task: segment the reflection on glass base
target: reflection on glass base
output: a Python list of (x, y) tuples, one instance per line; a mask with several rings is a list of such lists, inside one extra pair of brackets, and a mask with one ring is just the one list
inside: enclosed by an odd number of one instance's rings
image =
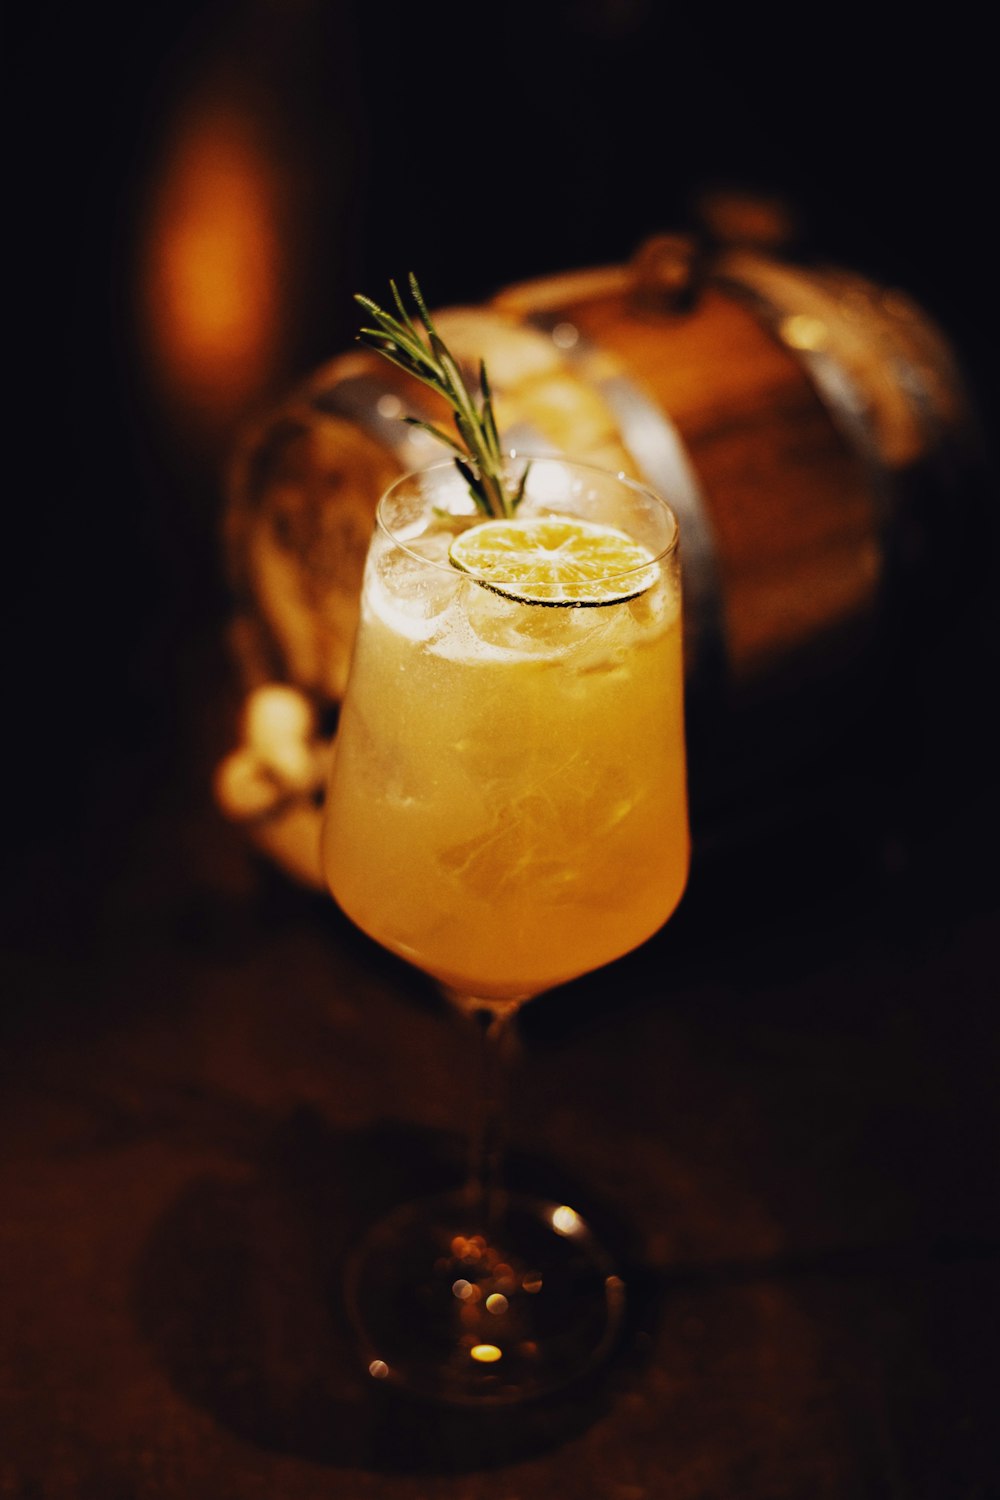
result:
[(529, 1400), (557, 1390), (593, 1369), (609, 1353), (623, 1320), (625, 1289), (606, 1252), (571, 1206), (505, 1194), (488, 1230), (480, 1227), (463, 1194), (423, 1199), (394, 1211), (368, 1234), (348, 1268), (346, 1302), (371, 1377), (427, 1398), (452, 1404), (495, 1405)]

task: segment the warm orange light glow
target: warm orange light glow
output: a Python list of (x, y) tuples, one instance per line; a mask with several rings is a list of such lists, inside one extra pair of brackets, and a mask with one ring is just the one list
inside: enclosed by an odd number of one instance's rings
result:
[(240, 408), (264, 383), (277, 350), (280, 328), (281, 248), (275, 228), (281, 217), (278, 185), (245, 117), (219, 104), (193, 108), (178, 130), (151, 208), (140, 279), (144, 321), (156, 372), (175, 398), (213, 418), (226, 417)]
[(452, 1254), (457, 1258), (474, 1261), (478, 1261), (482, 1258), (486, 1243), (484, 1238), (478, 1234), (468, 1237), (457, 1235), (451, 1241)]
[(482, 1363), (494, 1363), (502, 1358), (502, 1349), (492, 1344), (476, 1344), (470, 1350), (470, 1354), (473, 1359)]

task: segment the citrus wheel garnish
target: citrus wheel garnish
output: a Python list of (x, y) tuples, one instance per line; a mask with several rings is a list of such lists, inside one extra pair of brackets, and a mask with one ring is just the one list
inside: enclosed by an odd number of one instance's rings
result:
[(609, 526), (570, 517), (551, 516), (517, 519), (497, 519), (476, 525), (457, 536), (449, 550), (450, 561), (481, 585), (513, 601), (554, 606), (606, 606), (637, 597), (651, 587), (660, 573), (652, 553), (624, 533)]

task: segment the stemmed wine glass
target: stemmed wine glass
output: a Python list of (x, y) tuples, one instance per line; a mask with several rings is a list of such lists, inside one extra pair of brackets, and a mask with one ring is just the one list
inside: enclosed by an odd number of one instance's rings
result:
[(505, 478), (521, 497), (516, 518), (483, 523), (457, 467), (449, 462), (403, 476), (381, 498), (367, 561), (351, 671), (340, 719), (324, 817), (322, 860), (333, 898), (362, 931), (436, 980), (449, 1001), (482, 1028), (487, 1065), (484, 1112), (468, 1183), (456, 1192), (402, 1205), (370, 1230), (348, 1270), (348, 1305), (372, 1376), (444, 1402), (482, 1404), (520, 1401), (554, 1390), (591, 1368), (609, 1349), (621, 1320), (626, 1288), (607, 1251), (574, 1206), (511, 1193), (503, 1185), (499, 1150), (504, 1042), (522, 1004), (611, 961), (646, 941), (670, 916), (685, 889), (689, 855), (684, 746), (680, 587), (676, 519), (665, 501), (635, 480), (561, 457), (510, 455)]

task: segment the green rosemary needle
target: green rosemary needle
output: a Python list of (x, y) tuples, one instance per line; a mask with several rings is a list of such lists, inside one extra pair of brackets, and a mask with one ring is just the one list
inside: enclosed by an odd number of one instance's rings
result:
[(500, 447), (491, 389), (484, 362), (480, 361), (478, 398), (469, 390), (458, 363), (436, 329), (415, 275), (409, 274), (409, 287), (423, 333), (409, 312), (394, 280), (389, 283), (398, 316), (384, 310), (370, 299), (357, 293), (354, 298), (377, 326), (360, 328), (358, 337), (361, 342), (439, 394), (450, 406), (457, 438), (433, 424), (414, 417), (404, 418), (410, 425), (421, 428), (453, 451), (455, 463), (465, 479), (475, 503), (487, 516), (500, 518), (513, 516), (522, 497), (527, 469), (513, 493), (509, 490), (503, 474), (504, 459)]

